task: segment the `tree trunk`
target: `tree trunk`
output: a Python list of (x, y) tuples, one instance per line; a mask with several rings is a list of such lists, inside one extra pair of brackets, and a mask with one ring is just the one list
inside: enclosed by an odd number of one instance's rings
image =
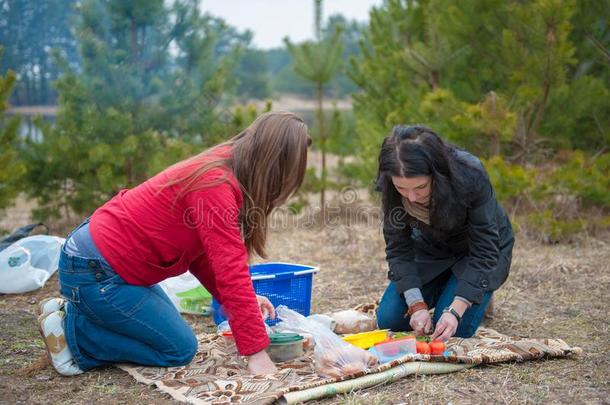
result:
[(40, 66), (40, 88), (41, 100), (41, 104), (45, 105), (49, 104), (48, 90), (49, 90), (48, 86), (47, 77), (46, 79), (47, 69), (46, 64)]
[(526, 111), (521, 111), (518, 116), (518, 120), (517, 124), (515, 128), (515, 134), (513, 138), (513, 143), (518, 147), (517, 153), (513, 157), (514, 161), (520, 164), (525, 164), (527, 159), (527, 150), (528, 126), (527, 124), (528, 118), (525, 116), (529, 113)]
[(323, 92), (322, 83), (318, 81), (316, 88), (316, 93), (318, 104), (318, 124), (319, 130), (320, 148), (322, 160), (321, 176), (320, 178), (321, 182), (320, 197), (320, 207), (323, 220), (325, 216), (325, 199), (326, 177), (326, 137), (323, 112)]
[(133, 16), (131, 16), (130, 37), (132, 57), (132, 62), (134, 65), (137, 63), (138, 57), (138, 49), (137, 30), (137, 26), (135, 20)]
[(133, 165), (133, 157), (129, 156), (126, 160), (126, 171), (128, 186), (131, 187), (135, 186), (135, 175)]
[(31, 76), (29, 68), (28, 68), (27, 72), (24, 76), (23, 78), (23, 82), (25, 82), (25, 100), (24, 104), (30, 104), (28, 105), (34, 104), (32, 98), (32, 93)]
[(430, 84), (432, 88), (432, 90), (434, 90), (438, 89), (440, 81), (440, 71), (436, 71), (434, 70), (432, 71), (431, 72), (431, 82)]
[(545, 79), (543, 83), (543, 93), (542, 98), (538, 103), (534, 102), (528, 114), (526, 122), (524, 145), (525, 145), (523, 160), (525, 162), (529, 159), (529, 155), (536, 141), (536, 137), (537, 131), (543, 118), (548, 101), (551, 89), (550, 73), (551, 69), (551, 63), (550, 56), (547, 56), (545, 66)]
[(491, 155), (489, 156), (499, 156), (500, 154), (500, 138), (499, 134), (495, 133), (496, 134), (492, 134), (491, 139), (490, 151)]

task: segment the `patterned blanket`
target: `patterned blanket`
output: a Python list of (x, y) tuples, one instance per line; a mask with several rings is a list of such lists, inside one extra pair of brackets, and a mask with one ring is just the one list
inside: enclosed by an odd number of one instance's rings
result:
[(503, 335), (491, 329), (479, 328), (475, 336), (467, 339), (453, 338), (448, 341), (448, 347), (453, 354), (449, 357), (426, 355), (408, 356), (359, 373), (338, 379), (322, 379), (315, 374), (312, 352), (297, 360), (279, 365), (280, 371), (272, 376), (248, 376), (245, 361), (227, 349), (222, 336), (214, 334), (199, 335), (199, 351), (189, 366), (169, 368), (144, 367), (123, 364), (119, 366), (142, 383), (153, 384), (179, 401), (194, 404), (268, 404), (278, 401), (282, 403), (294, 403), (318, 398), (401, 378), (410, 374), (435, 374), (452, 372), (482, 364), (513, 362), (580, 355), (583, 351), (579, 348), (568, 346), (564, 341), (557, 339), (525, 339)]

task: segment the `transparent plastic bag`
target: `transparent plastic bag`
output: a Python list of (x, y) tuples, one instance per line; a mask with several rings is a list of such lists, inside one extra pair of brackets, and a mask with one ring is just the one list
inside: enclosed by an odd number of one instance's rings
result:
[(378, 328), (375, 317), (369, 314), (368, 314), (354, 310), (346, 310), (344, 311), (336, 312), (328, 315), (336, 322), (334, 330), (336, 334), (351, 334), (372, 331)]
[(332, 331), (334, 331), (334, 330), (336, 326), (336, 321), (329, 316), (328, 315), (320, 314), (314, 314), (309, 316), (306, 318), (317, 322), (322, 324)]
[(315, 342), (314, 352), (316, 372), (323, 377), (340, 377), (364, 371), (378, 364), (378, 360), (373, 354), (352, 345), (344, 341), (324, 325), (314, 320), (308, 319), (302, 315), (282, 305), (276, 308), (276, 313), (282, 321), (276, 326), (285, 330), (290, 330), (299, 333), (306, 333), (311, 334)]
[(21, 239), (0, 252), (0, 293), (24, 293), (43, 287), (47, 280), (57, 271), (61, 249), (65, 239), (53, 236), (43, 235), (36, 235)]

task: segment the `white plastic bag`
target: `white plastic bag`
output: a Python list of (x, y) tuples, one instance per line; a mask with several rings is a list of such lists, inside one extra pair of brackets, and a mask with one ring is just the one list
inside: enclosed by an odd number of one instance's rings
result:
[(282, 321), (276, 327), (301, 333), (304, 332), (312, 335), (315, 342), (314, 352), (316, 372), (323, 377), (340, 377), (357, 373), (374, 366), (378, 363), (378, 359), (372, 354), (364, 350), (350, 344), (344, 341), (326, 326), (314, 320), (306, 318), (302, 315), (282, 305), (276, 308), (276, 313)]
[(191, 273), (185, 273), (179, 276), (166, 279), (160, 282), (159, 285), (166, 293), (179, 312), (200, 315), (211, 315), (211, 306), (212, 296)]
[(36, 235), (21, 239), (0, 252), (0, 293), (22, 293), (32, 291), (42, 287), (57, 269), (62, 245), (66, 239), (58, 237), (45, 235)]
[(336, 334), (351, 334), (372, 331), (377, 329), (377, 325), (376, 318), (372, 315), (354, 310), (344, 310), (327, 315), (336, 322), (334, 330)]
[(328, 315), (320, 314), (315, 314), (308, 316), (307, 319), (313, 320), (327, 327), (329, 330), (334, 331), (336, 326), (336, 321), (329, 316)]

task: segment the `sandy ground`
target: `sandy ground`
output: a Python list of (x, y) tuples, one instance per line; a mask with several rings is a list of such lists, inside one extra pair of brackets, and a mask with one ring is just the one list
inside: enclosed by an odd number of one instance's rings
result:
[[(490, 326), (505, 334), (526, 337), (547, 337), (562, 338), (572, 345), (582, 347), (586, 353), (579, 359), (566, 359), (486, 366), (444, 376), (419, 376), (337, 397), (313, 402), (317, 404), (391, 404), (450, 403), (455, 404), (588, 403), (609, 403), (610, 337), (607, 311), (610, 293), (610, 244), (608, 239), (584, 239), (569, 245), (543, 245), (537, 242), (518, 238), (510, 278), (496, 294), (495, 314)], [(43, 289), (27, 294), (0, 296), (0, 404), (45, 403), (70, 404), (101, 403), (108, 404), (177, 403), (168, 396), (139, 383), (120, 370), (110, 367), (69, 378), (60, 376), (48, 365), (38, 369), (30, 375), (25, 375), (24, 370), (36, 363), (45, 353), (35, 323), (36, 303), (45, 297), (57, 295), (57, 277), (53, 276)], [(312, 311), (319, 312), (349, 308), (355, 305), (377, 299), (387, 284), (382, 237), (377, 223), (348, 223), (344, 216), (323, 227), (301, 223), (273, 227), (269, 242), (269, 259), (316, 265), (320, 267), (313, 290)], [(196, 331), (212, 331), (213, 327), (210, 318), (189, 316), (188, 320)]]

